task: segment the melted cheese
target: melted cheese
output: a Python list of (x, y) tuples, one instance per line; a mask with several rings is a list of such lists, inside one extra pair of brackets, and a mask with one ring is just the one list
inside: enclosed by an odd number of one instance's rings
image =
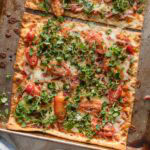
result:
[(38, 68), (34, 70), (33, 71), (33, 72), (30, 77), (31, 77), (31, 80), (42, 82), (47, 81), (51, 81), (52, 77), (50, 76), (46, 76), (46, 78), (43, 74), (43, 70), (42, 72), (40, 68), (39, 70)]
[(130, 65), (130, 58), (128, 56), (128, 60), (127, 58), (123, 64), (121, 64), (121, 68), (123, 69), (124, 77), (123, 81), (124, 79), (126, 82), (129, 78), (128, 69), (129, 71)]
[(101, 98), (99, 99), (103, 102), (105, 102), (109, 103), (109, 99), (105, 96), (104, 96)]
[(76, 117), (77, 121), (81, 121), (82, 117), (81, 115), (77, 114)]
[(125, 121), (119, 116), (116, 118), (116, 121), (113, 125), (115, 129), (116, 132), (119, 132), (120, 130), (121, 125), (124, 124)]

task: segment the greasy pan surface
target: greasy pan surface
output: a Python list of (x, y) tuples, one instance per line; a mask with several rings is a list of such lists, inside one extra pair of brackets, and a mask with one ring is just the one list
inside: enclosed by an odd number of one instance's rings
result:
[[(19, 38), (18, 33), (22, 15), (24, 11), (24, 4), (25, 0), (19, 1), (21, 0), (4, 0), (0, 0), (0, 7), (4, 7), (3, 8), (3, 12), (1, 8), (0, 8), (0, 12), (1, 16), (0, 17), (1, 21), (0, 28), (0, 52), (4, 52), (6, 54), (6, 58), (0, 58), (0, 92), (6, 92), (10, 97), (11, 93), (11, 80), (6, 80), (6, 75), (8, 74), (12, 74), (13, 76), (13, 64), (15, 60), (15, 56), (18, 40)], [(140, 146), (140, 145), (143, 141), (142, 139), (146, 130), (146, 125), (148, 117), (149, 106), (149, 102), (144, 102), (143, 97), (148, 94), (149, 94), (150, 88), (150, 77), (149, 79), (150, 71), (150, 67), (149, 62), (150, 54), (149, 50), (150, 44), (149, 40), (150, 36), (150, 15), (148, 11), (150, 7), (150, 2), (147, 3), (149, 3), (147, 9), (145, 18), (144, 29), (142, 37), (142, 50), (141, 50), (139, 66), (138, 79), (140, 82), (141, 86), (138, 86), (136, 94), (136, 99), (135, 103), (133, 116), (132, 121), (133, 125), (129, 133), (128, 144), (133, 146), (136, 147)], [(43, 134), (37, 134), (19, 133), (17, 134), (24, 135), (28, 135), (31, 137), (46, 139), (48, 139), (52, 141), (60, 142), (61, 140), (60, 139), (52, 138), (53, 137), (48, 138), (44, 136), (41, 135)], [(69, 142), (66, 140), (61, 141), (64, 143), (70, 144), (74, 144), (77, 146), (81, 145), (74, 142)], [(14, 133), (16, 132), (7, 131), (10, 133)], [(90, 148), (91, 147), (87, 145), (87, 147), (89, 147)], [(7, 132), (6, 130), (3, 131)]]

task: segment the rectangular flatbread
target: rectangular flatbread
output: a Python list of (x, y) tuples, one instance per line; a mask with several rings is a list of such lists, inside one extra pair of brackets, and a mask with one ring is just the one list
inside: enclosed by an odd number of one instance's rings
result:
[(27, 0), (25, 6), (32, 9), (36, 10), (40, 10), (48, 12), (52, 12), (57, 16), (62, 16), (60, 15), (69, 16), (75, 18), (79, 18), (85, 20), (97, 22), (118, 26), (122, 28), (129, 28), (141, 30), (143, 26), (144, 18), (144, 6), (145, 0)]
[(66, 19), (64, 20), (52, 16), (46, 17), (25, 13), (23, 18), (19, 44), (17, 52), (15, 67), (16, 72), (14, 76), (13, 85), (13, 93), (11, 103), (11, 112), (7, 127), (9, 130), (24, 131), (37, 131), (76, 141), (122, 150), (126, 150), (126, 143), (128, 132), (130, 126), (135, 90), (136, 76), (141, 35), (140, 33), (126, 31), (119, 29), (113, 29), (101, 27), (94, 24), (88, 24)]

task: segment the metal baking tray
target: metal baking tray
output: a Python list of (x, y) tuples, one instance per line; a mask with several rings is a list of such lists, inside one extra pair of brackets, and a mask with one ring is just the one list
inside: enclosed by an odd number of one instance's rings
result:
[[(146, 5), (145, 16), (144, 28), (142, 32), (142, 43), (140, 57), (139, 61), (138, 78), (138, 84), (136, 92), (136, 98), (134, 108), (133, 110), (132, 125), (131, 129), (129, 131), (128, 141), (128, 145), (131, 149), (135, 148), (140, 147), (146, 142), (150, 142), (150, 136), (147, 136), (150, 130), (150, 127), (147, 128), (147, 125), (150, 108), (150, 102), (146, 101), (143, 99), (145, 95), (150, 95), (150, 52), (150, 14), (149, 9), (150, 11), (150, 1), (148, 0)], [(15, 61), (16, 50), (17, 48), (19, 36), (19, 32), (21, 21), (22, 16), (25, 11), (32, 13), (34, 12), (24, 7), (25, 0), (0, 0), (0, 53), (2, 52), (6, 54), (6, 57), (2, 58), (0, 56), (0, 92), (6, 92), (10, 99), (11, 94), (12, 82), (11, 80), (6, 80), (6, 75), (8, 74), (13, 76), (13, 65)], [(59, 138), (52, 136), (39, 133), (30, 133), (10, 131), (0, 125), (0, 131), (12, 134), (18, 134), (16, 135), (26, 136), (43, 140), (47, 140), (52, 143), (56, 143), (66, 146), (69, 144), (74, 150), (80, 148), (84, 150), (87, 149), (105, 149), (101, 147), (93, 145), (70, 141), (65, 139)], [(139, 31), (132, 31), (135, 32), (141, 32)], [(68, 148), (69, 150), (69, 145)]]

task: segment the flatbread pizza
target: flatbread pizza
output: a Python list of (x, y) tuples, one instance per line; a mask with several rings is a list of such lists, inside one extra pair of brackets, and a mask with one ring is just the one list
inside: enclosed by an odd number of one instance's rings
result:
[(112, 29), (105, 27), (101, 27), (94, 24), (87, 24), (51, 16), (47, 17), (25, 13), (22, 22), (22, 27), (15, 65), (16, 72), (14, 76), (13, 85), (13, 93), (11, 103), (11, 112), (7, 127), (9, 130), (26, 131), (37, 131), (76, 141), (88, 143), (121, 150), (125, 150), (128, 131), (130, 126), (135, 90), (136, 76), (138, 60), (138, 56), (140, 48), (140, 33), (126, 31), (119, 29)]
[(124, 28), (129, 28), (141, 30), (143, 26), (144, 18), (144, 6), (145, 0), (27, 0), (25, 6), (32, 9), (45, 11), (48, 12), (52, 12), (57, 16), (62, 16), (60, 15), (68, 16), (76, 18), (80, 18), (80, 19), (103, 23), (118, 26)]

